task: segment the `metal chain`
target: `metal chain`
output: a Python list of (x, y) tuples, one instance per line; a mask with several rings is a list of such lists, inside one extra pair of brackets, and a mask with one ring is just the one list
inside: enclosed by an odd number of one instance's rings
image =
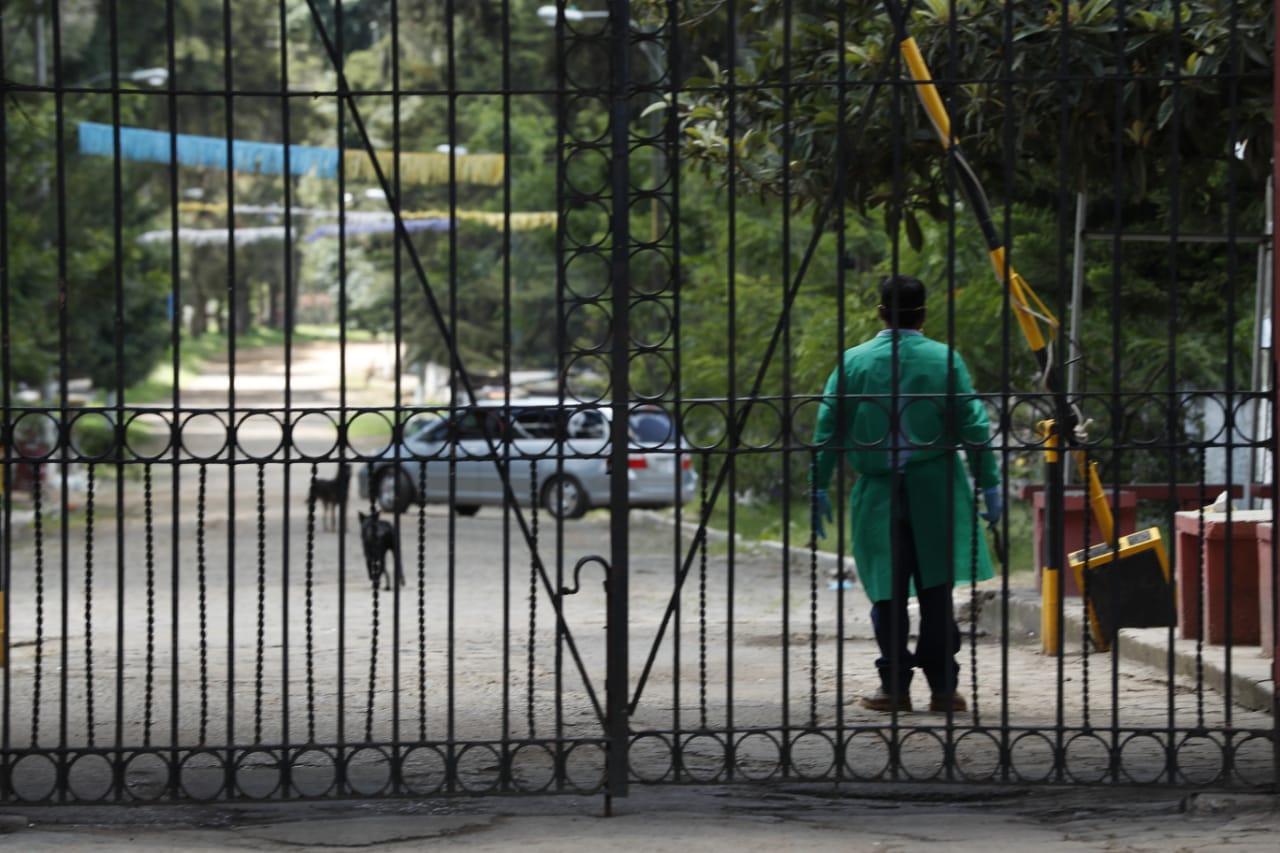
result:
[[(380, 629), (380, 576), (372, 579), (370, 655), (369, 661), (368, 692), (366, 706), (365, 733), (365, 741), (371, 744), (373, 729)], [(371, 516), (379, 511), (376, 496), (371, 489), (369, 496)], [(397, 492), (399, 487), (397, 478)], [(385, 571), (392, 571), (389, 567)]]
[[(1092, 541), (1091, 529), (1092, 519), (1092, 510), (1088, 491), (1091, 486), (1092, 478), (1089, 474), (1089, 461), (1086, 455), (1084, 459), (1085, 491), (1083, 511), (1083, 543), (1085, 562), (1082, 572), (1081, 605), (1083, 609), (1081, 634), (1082, 658), (1082, 686), (1081, 690), (1082, 712), (1082, 726), (1085, 731), (1091, 730), (1090, 671), (1090, 621), (1088, 607), (1090, 599), (1092, 578), (1088, 566), (1088, 550)], [(1063, 565), (1061, 571), (1064, 576), (1060, 578), (1059, 591), (1065, 589), (1066, 583), (1065, 572), (1070, 570), (1070, 565)]]
[(207, 735), (209, 714), (208, 691), (209, 684), (208, 671), (207, 570), (205, 545), (207, 490), (207, 465), (201, 464), (199, 468), (196, 535), (197, 541), (197, 573), (200, 683), (200, 723), (198, 743), (203, 744), (207, 743)]
[(263, 695), (265, 660), (266, 561), (265, 496), (265, 463), (259, 462), (257, 466), (257, 613), (256, 655), (255, 681), (254, 730), (255, 743), (262, 743), (263, 713)]
[(530, 518), (531, 532), (529, 542), (530, 549), (529, 604), (529, 627), (527, 649), (527, 684), (526, 713), (529, 738), (536, 737), (534, 701), (535, 683), (537, 587), (538, 519), (537, 482), (537, 459), (532, 459), (530, 465), (530, 491), (531, 503)]
[[(700, 723), (702, 728), (708, 727), (708, 703), (707, 696), (708, 674), (707, 651), (707, 588), (708, 566), (707, 539), (704, 531), (700, 538), (699, 549), (699, 687), (700, 703)], [(703, 470), (700, 479), (700, 517), (706, 518), (708, 510), (708, 456), (704, 455), (702, 461)]]
[[(305, 593), (304, 597), (305, 619), (305, 660), (308, 732), (308, 743), (316, 743), (315, 682), (314, 671), (314, 560), (315, 522), (315, 501), (307, 501), (305, 568)], [(313, 490), (318, 476), (318, 464), (313, 462), (311, 466), (310, 479), (310, 489)]]
[(426, 486), (426, 464), (421, 464), (419, 470), (418, 494), (424, 498), (418, 507), (418, 552), (417, 556), (418, 574), (417, 607), (418, 631), (418, 672), (419, 740), (425, 742), (427, 729), (426, 628), (425, 596), (426, 580)]
[(1207, 548), (1205, 510), (1208, 500), (1206, 488), (1207, 468), (1207, 446), (1203, 446), (1200, 453), (1200, 463), (1198, 497), (1198, 529), (1195, 602), (1196, 612), (1195, 624), (1197, 625), (1195, 663), (1196, 679), (1197, 727), (1203, 729), (1205, 725), (1203, 651), (1203, 641), (1207, 633), (1204, 609), (1205, 589), (1204, 585), (1206, 552)]
[(153, 716), (155, 661), (155, 575), (154, 552), (154, 513), (152, 479), (152, 465), (148, 463), (143, 466), (144, 484), (145, 567), (146, 581), (146, 650), (144, 704), (144, 723), (143, 746), (150, 746), (153, 723)]
[(87, 465), (86, 482), (84, 611), (85, 639), (85, 698), (87, 745), (91, 747), (95, 746), (95, 720), (93, 648), (94, 529), (95, 507), (95, 476), (96, 466), (91, 462)]
[[(972, 701), (972, 720), (975, 727), (980, 726), (980, 716), (977, 643), (977, 629), (978, 613), (977, 586), (979, 551), (979, 539), (982, 535), (977, 508), (980, 497), (980, 490), (975, 479), (974, 483), (970, 563), (969, 641), (970, 671), (970, 689)], [(1007, 569), (1002, 565), (1002, 572)]]
[[(808, 507), (810, 537), (809, 541), (810, 605), (811, 630), (810, 643), (811, 672), (810, 685), (810, 726), (817, 727), (817, 708), (816, 704), (817, 686), (816, 680), (817, 664), (817, 596), (818, 548), (816, 531), (819, 523), (816, 491), (811, 487), (808, 492), (807, 509)], [(817, 454), (813, 453), (810, 458), (809, 475), (809, 482), (814, 484), (817, 466)], [(842, 575), (837, 574), (836, 586), (838, 602), (843, 597), (844, 579)]]
[(375, 578), (372, 585), (370, 656), (368, 697), (366, 715), (365, 737), (366, 743), (373, 743), (373, 727), (376, 687), (380, 620), (380, 610), (379, 579)]
[(38, 744), (43, 673), (44, 624), (44, 593), (43, 502), (43, 473), (41, 464), (36, 462), (32, 464), (33, 474), (33, 494), (35, 561), (36, 632), (32, 703), (32, 727), (31, 744), (35, 748)]
[[(810, 633), (809, 642), (810, 664), (809, 668), (810, 684), (809, 698), (810, 712), (810, 727), (816, 728), (818, 724), (818, 627), (819, 602), (816, 537), (811, 540), (813, 544), (810, 550), (810, 570), (809, 575), (810, 597)], [(815, 499), (811, 497), (810, 503), (816, 505)], [(790, 567), (784, 566), (784, 571), (788, 571)], [(784, 556), (784, 561), (788, 559)]]

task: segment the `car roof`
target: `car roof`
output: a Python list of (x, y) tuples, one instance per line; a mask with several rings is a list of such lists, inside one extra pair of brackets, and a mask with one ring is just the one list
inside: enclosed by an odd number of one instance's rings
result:
[[(584, 407), (598, 407), (612, 405), (608, 402), (598, 400), (592, 401), (583, 401), (569, 397), (562, 399), (550, 395), (522, 396), (513, 395), (510, 399), (509, 403), (511, 407), (522, 406), (559, 406), (579, 408)], [(509, 402), (502, 398), (483, 398), (476, 401), (475, 406), (480, 407), (505, 407)]]
[[(560, 400), (554, 397), (545, 396), (541, 397), (511, 398), (510, 411), (514, 413), (524, 410), (561, 409), (571, 414), (586, 412), (595, 412), (611, 422), (613, 416), (612, 402), (603, 400), (588, 402), (570, 399)], [(662, 415), (672, 420), (673, 414), (661, 405), (640, 402), (631, 404), (628, 416), (645, 415)], [(485, 400), (477, 403), (475, 408), (500, 409), (507, 405), (501, 400)]]
[[(576, 410), (593, 409), (611, 413), (613, 402), (605, 399), (585, 400), (569, 397), (562, 399), (550, 395), (518, 396), (513, 395), (509, 402), (501, 398), (486, 398), (478, 400), (471, 406), (461, 405), (456, 408), (462, 409), (474, 407), (479, 408), (500, 408), (509, 407), (513, 409), (524, 407), (530, 408), (559, 407)], [(654, 403), (637, 402), (630, 405), (631, 411), (648, 413), (665, 412), (666, 408)]]

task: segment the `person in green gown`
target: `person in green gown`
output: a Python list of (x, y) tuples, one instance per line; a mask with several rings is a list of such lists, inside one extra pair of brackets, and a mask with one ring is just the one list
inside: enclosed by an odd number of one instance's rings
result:
[[(893, 275), (881, 282), (878, 311), (885, 328), (866, 342), (847, 350), (825, 385), (813, 441), (818, 448), (811, 477), (816, 537), (826, 536), (823, 521), (831, 521), (831, 502), (826, 489), (842, 455), (856, 475), (848, 501), (852, 550), (857, 573), (872, 604), (871, 615), (880, 655), (877, 661), (880, 689), (860, 700), (864, 708), (877, 711), (911, 711), (910, 686), (914, 669), (921, 669), (930, 687), (930, 711), (964, 712), (968, 706), (957, 688), (960, 635), (954, 614), (952, 586), (993, 577), (992, 564), (980, 529), (970, 472), (984, 499), (982, 517), (993, 524), (1003, 512), (1000, 474), (985, 407), (975, 393), (966, 364), (954, 348), (924, 336), (926, 291), (922, 281), (908, 275)], [(914, 592), (919, 602), (918, 642), (910, 651), (907, 601)]]

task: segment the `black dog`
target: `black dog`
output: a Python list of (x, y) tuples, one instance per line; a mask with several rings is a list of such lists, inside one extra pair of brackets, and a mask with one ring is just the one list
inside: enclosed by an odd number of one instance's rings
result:
[(375, 510), (368, 514), (358, 512), (361, 528), (361, 536), (368, 574), (371, 581), (376, 589), (381, 578), (385, 578), (387, 591), (391, 589), (391, 579), (386, 567), (386, 557), (388, 552), (393, 555), (396, 578), (399, 584), (405, 585), (396, 533), (393, 524), (378, 517), (378, 512)]
[(346, 510), (350, 479), (350, 465), (344, 462), (339, 464), (337, 477), (330, 479), (317, 478), (312, 481), (308, 497), (308, 504), (313, 507), (318, 499), (323, 505), (323, 514), (322, 525), (324, 530), (336, 529), (337, 519), (340, 514), (343, 529), (346, 530)]

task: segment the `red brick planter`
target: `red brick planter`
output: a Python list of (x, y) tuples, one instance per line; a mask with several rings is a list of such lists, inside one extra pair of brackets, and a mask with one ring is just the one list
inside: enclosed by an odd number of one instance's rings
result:
[(1280, 636), (1276, 630), (1275, 593), (1280, 584), (1280, 580), (1277, 576), (1278, 568), (1273, 562), (1273, 525), (1269, 522), (1257, 524), (1258, 598), (1261, 652), (1263, 656), (1273, 659), (1273, 679), (1280, 680)]
[[(1227, 565), (1229, 559), (1231, 568), (1230, 611), (1231, 639), (1233, 644), (1250, 645), (1260, 643), (1259, 609), (1258, 605), (1259, 587), (1257, 525), (1271, 519), (1271, 510), (1244, 510), (1231, 513), (1229, 525), (1227, 513), (1203, 512), (1203, 543), (1201, 539), (1201, 513), (1197, 510), (1176, 513), (1176, 575), (1180, 636), (1186, 639), (1200, 638), (1202, 634), (1199, 616), (1202, 611), (1208, 625), (1202, 636), (1210, 643), (1223, 644), (1227, 638)], [(1202, 594), (1199, 613), (1196, 600)]]

